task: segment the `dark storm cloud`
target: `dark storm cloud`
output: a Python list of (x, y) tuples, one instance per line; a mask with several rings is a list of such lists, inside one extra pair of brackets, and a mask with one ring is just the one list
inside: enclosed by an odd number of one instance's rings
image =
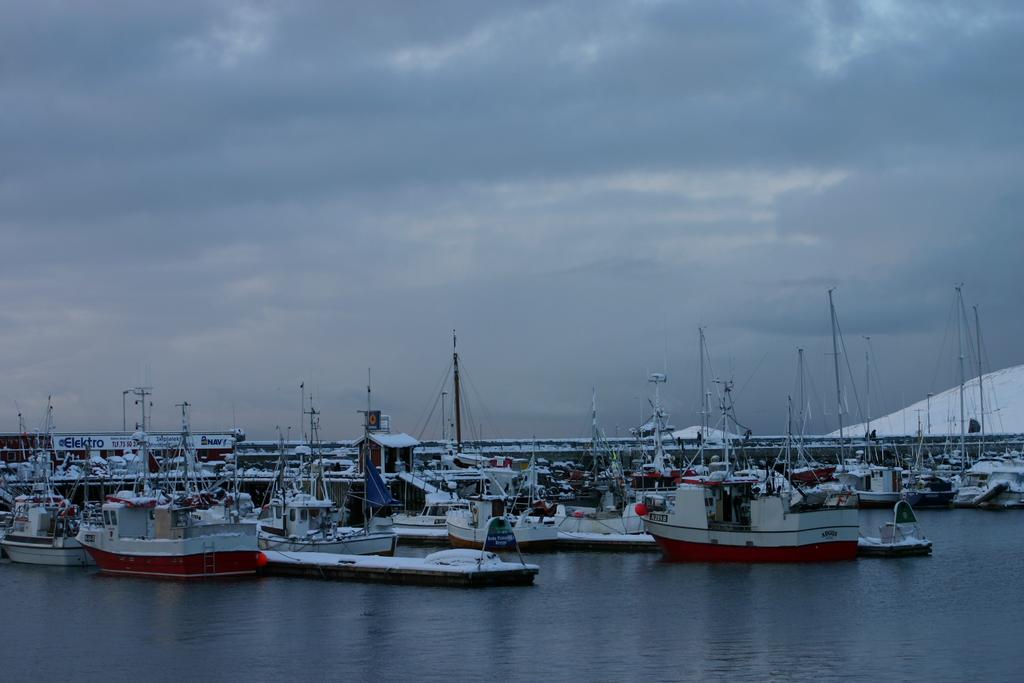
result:
[(1015, 3), (636, 3), (544, 2), (493, 6), (476, 3), (211, 3), (187, 5), (130, 2), (102, 6), (5, 3), (0, 30), (0, 225), (9, 258), (2, 279), (3, 400), (39, 410), (46, 392), (55, 393), (60, 427), (113, 426), (120, 390), (147, 377), (158, 387), (159, 417), (172, 426), (171, 404), (188, 397), (199, 421), (223, 426), (233, 413), (256, 435), (297, 421), (298, 381), (316, 388), (330, 436), (353, 435), (367, 367), (373, 365), (375, 393), (402, 428), (413, 431), (447, 362), (450, 329), (459, 328), (468, 367), (489, 409), (488, 430), (504, 435), (585, 433), (590, 388), (596, 385), (608, 426), (637, 420), (647, 371), (669, 366), (669, 401), (679, 426), (696, 422), (696, 326), (708, 326), (718, 371), (744, 386), (739, 404), (757, 430), (778, 431), (794, 375), (796, 345), (807, 347), (824, 392), (828, 326), (824, 290), (834, 285), (852, 358), (860, 336), (871, 335), (893, 392), (912, 398), (929, 390), (955, 281), (982, 307), (993, 367), (1020, 363), (1017, 300), (1021, 230), (1022, 12)]

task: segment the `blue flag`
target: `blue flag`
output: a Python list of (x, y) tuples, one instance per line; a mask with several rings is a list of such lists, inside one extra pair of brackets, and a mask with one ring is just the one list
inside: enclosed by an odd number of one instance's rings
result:
[(399, 501), (393, 498), (383, 479), (370, 458), (364, 459), (366, 470), (365, 469), (366, 499), (370, 507), (377, 508), (390, 505), (400, 505)]

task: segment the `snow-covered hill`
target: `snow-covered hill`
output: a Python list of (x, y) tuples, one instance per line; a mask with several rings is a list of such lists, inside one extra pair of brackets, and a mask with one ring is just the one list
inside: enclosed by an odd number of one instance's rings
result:
[[(872, 419), (871, 428), (880, 436), (912, 435), (917, 433), (919, 421), (922, 432), (928, 435), (929, 403), (930, 409), (931, 435), (960, 435), (959, 385), (930, 397), (930, 401), (926, 398), (887, 416)], [(981, 379), (984, 390), (985, 433), (1024, 433), (1024, 364), (987, 373)], [(964, 421), (969, 425), (970, 419), (980, 420), (981, 405), (977, 376), (965, 383), (964, 400)], [(844, 434), (848, 436), (862, 436), (866, 431), (864, 423), (844, 428)], [(838, 436), (838, 430), (831, 435)]]

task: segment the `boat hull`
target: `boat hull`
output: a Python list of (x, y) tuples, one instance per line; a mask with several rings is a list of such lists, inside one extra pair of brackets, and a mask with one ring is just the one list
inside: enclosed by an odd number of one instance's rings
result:
[(752, 522), (748, 525), (708, 522), (702, 490), (697, 489), (681, 490), (677, 497), (677, 512), (650, 512), (645, 518), (645, 527), (662, 549), (665, 559), (672, 562), (820, 562), (850, 560), (856, 559), (859, 530), (857, 509), (852, 508), (836, 508), (794, 512), (786, 511), (779, 496), (751, 500)]
[(83, 567), (94, 563), (83, 547), (73, 539), (66, 539), (64, 546), (51, 543), (44, 544), (29, 542), (21, 542), (11, 538), (7, 538), (0, 544), (12, 562), (38, 565), (61, 566), (76, 566)]
[(656, 541), (661, 549), (666, 560), (672, 562), (721, 562), (766, 563), (819, 562), (854, 560), (857, 554), (857, 541), (841, 541), (799, 546), (771, 546), (767, 547), (745, 546), (690, 542), (655, 536)]
[[(504, 545), (484, 545), (487, 535), (486, 529), (455, 523), (450, 518), (447, 527), (449, 544), (456, 548), (461, 548), (496, 552), (514, 550), (514, 548)], [(558, 531), (554, 525), (529, 525), (527, 526), (516, 526), (512, 528), (519, 550), (534, 552), (554, 549), (558, 541)]]
[[(522, 552), (540, 552), (554, 549), (557, 543), (557, 535), (552, 539), (521, 541), (517, 540), (517, 545)], [(463, 538), (449, 532), (448, 538), (450, 545), (454, 548), (481, 550), (482, 540)], [(508, 547), (493, 547), (489, 546), (482, 549), (494, 552), (503, 551), (509, 551)]]
[(259, 547), (264, 550), (269, 550), (289, 552), (313, 552), (354, 555), (370, 555), (393, 556), (397, 547), (398, 535), (391, 533), (381, 533), (326, 540), (305, 540), (275, 536), (271, 534), (261, 533), (259, 537)]
[(88, 546), (87, 551), (95, 561), (101, 572), (114, 574), (166, 578), (210, 578), (255, 575), (258, 569), (266, 560), (260, 551), (250, 550), (218, 551), (188, 555), (147, 555), (125, 554), (110, 552)]

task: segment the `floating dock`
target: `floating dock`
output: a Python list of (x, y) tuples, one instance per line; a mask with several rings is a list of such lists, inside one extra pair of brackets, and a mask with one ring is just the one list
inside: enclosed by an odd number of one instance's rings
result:
[(659, 547), (652, 535), (646, 534), (614, 534), (575, 532), (563, 532), (559, 531), (556, 549), (563, 550), (608, 551), (629, 552), (658, 551)]
[(264, 551), (268, 562), (261, 570), (262, 575), (293, 576), (326, 580), (390, 583), (396, 584), (465, 587), (514, 586), (532, 584), (539, 570), (538, 565), (504, 562), (494, 553), (471, 550), (445, 550), (420, 558), (342, 555), (324, 553)]
[[(648, 534), (626, 534), (567, 532), (559, 531), (558, 539), (552, 550), (626, 552), (658, 551), (659, 549), (653, 537)], [(420, 528), (395, 526), (394, 529), (400, 540), (400, 545), (409, 546), (448, 546), (447, 527), (424, 527)]]

